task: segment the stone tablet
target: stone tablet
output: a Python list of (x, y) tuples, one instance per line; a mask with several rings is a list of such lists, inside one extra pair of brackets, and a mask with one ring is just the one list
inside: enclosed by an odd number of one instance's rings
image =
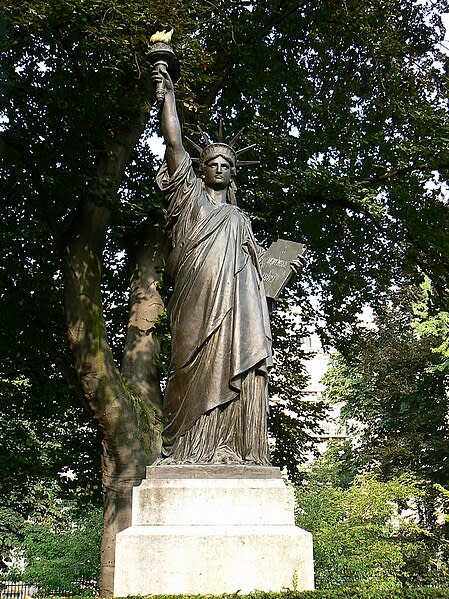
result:
[(261, 258), (260, 261), (266, 296), (275, 300), (278, 298), (287, 284), (293, 273), (290, 263), (294, 260), (302, 256), (305, 252), (305, 247), (303, 244), (287, 240), (279, 239), (271, 245)]

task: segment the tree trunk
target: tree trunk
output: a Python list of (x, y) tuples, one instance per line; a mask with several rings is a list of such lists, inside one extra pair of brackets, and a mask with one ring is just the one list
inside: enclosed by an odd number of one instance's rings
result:
[(161, 282), (161, 275), (169, 249), (169, 244), (165, 229), (165, 217), (161, 210), (155, 208), (146, 220), (130, 254), (134, 264), (131, 280), (130, 307), (126, 338), (121, 370), (123, 377), (129, 388), (142, 397), (146, 398), (156, 410), (161, 410), (161, 403), (157, 364), (160, 348), (159, 340), (156, 334), (156, 324), (164, 309), (164, 303), (159, 293), (159, 289)]
[[(116, 366), (107, 339), (100, 292), (101, 268), (95, 250), (83, 234), (77, 233), (66, 247), (64, 259), (65, 269), (65, 300), (69, 339), (75, 358), (75, 367), (90, 409), (102, 432), (103, 440), (102, 471), (105, 509), (104, 532), (101, 553), (102, 570), (101, 575), (101, 597), (111, 596), (113, 592), (113, 577), (116, 534), (131, 524), (131, 497), (132, 487), (140, 483), (145, 473), (145, 466), (154, 461), (160, 451), (161, 401), (154, 365), (147, 376), (148, 380), (146, 398), (136, 392), (138, 385), (134, 383), (132, 373), (128, 373), (130, 383), (128, 387)], [(155, 316), (164, 308), (155, 285), (150, 283), (146, 297), (140, 297), (139, 309)], [(157, 341), (153, 339), (151, 357), (144, 360), (154, 360), (158, 350)], [(96, 222), (100, 227), (104, 209), (99, 207)], [(157, 311), (145, 310), (147, 304), (157, 304)], [(150, 271), (148, 262), (145, 269), (137, 269), (140, 273)], [(143, 371), (137, 371), (137, 379), (142, 376)], [(128, 357), (127, 363), (130, 368), (132, 360)]]
[(131, 282), (130, 309), (122, 367), (122, 375), (130, 394), (135, 419), (121, 416), (114, 432), (114, 439), (103, 443), (103, 477), (105, 510), (104, 519), (105, 524), (101, 550), (101, 579), (100, 590), (102, 598), (113, 595), (113, 586), (115, 559), (115, 538), (117, 533), (131, 525), (131, 509), (132, 487), (139, 484), (145, 475), (145, 466), (152, 463), (161, 453), (162, 403), (157, 366), (157, 359), (159, 355), (159, 343), (155, 330), (155, 323), (164, 310), (164, 304), (158, 290), (168, 248), (168, 240), (163, 230), (161, 213), (151, 215), (145, 224), (133, 253), (135, 262)]
[[(128, 398), (124, 408), (120, 410), (119, 417), (109, 432), (113, 434), (114, 440), (110, 441), (110, 434), (106, 434), (103, 443), (102, 466), (102, 474), (104, 494), (104, 529), (101, 547), (101, 564), (100, 597), (110, 597), (113, 593), (114, 570), (115, 564), (115, 542), (116, 534), (131, 525), (131, 508), (132, 488), (140, 483), (145, 475), (145, 467), (155, 459), (160, 450), (160, 436), (159, 425), (160, 419), (153, 419), (153, 423), (146, 421), (143, 430), (138, 428), (143, 424), (132, 404), (132, 398)], [(153, 424), (153, 430), (148, 439), (146, 431)]]

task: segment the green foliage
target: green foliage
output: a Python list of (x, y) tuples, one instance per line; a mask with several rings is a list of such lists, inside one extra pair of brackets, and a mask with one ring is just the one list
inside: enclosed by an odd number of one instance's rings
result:
[[(2, 472), (0, 487), (4, 505), (20, 505), (20, 511), (25, 516), (35, 509), (36, 492), (41, 480), (59, 481), (60, 493), (69, 496), (76, 494), (81, 502), (100, 502), (99, 471), (99, 439), (86, 410), (73, 404), (73, 391), (56, 372), (44, 347), (24, 349), (25, 343), (20, 340), (11, 342), (9, 348), (3, 352), (3, 377), (0, 381), (0, 464)], [(20, 360), (21, 367), (17, 368), (14, 360)], [(70, 471), (74, 472), (74, 477), (64, 475)], [(17, 358), (19, 350), (25, 353)], [(21, 368), (27, 375), (19, 373)]]
[(57, 517), (27, 522), (24, 528), (24, 540), (22, 545), (27, 566), (22, 576), (22, 580), (31, 584), (36, 584), (46, 592), (62, 589), (71, 589), (75, 590), (76, 584), (80, 585), (78, 592), (82, 592), (82, 581), (98, 581), (99, 573), (99, 547), (102, 530), (102, 511), (98, 509), (91, 509), (80, 513), (74, 504), (61, 504)]
[[(449, 596), (449, 589), (428, 587), (406, 588), (392, 590), (372, 589), (368, 590), (355, 587), (348, 587), (346, 588), (336, 588), (328, 590), (304, 591), (303, 592), (297, 591), (287, 590), (276, 593), (274, 592), (268, 592), (256, 591), (248, 595), (234, 594), (227, 594), (215, 597), (226, 599), (238, 597), (242, 599), (447, 599)], [(211, 598), (211, 595), (179, 595), (175, 597), (183, 597), (187, 599), (202, 599)], [(174, 595), (160, 595), (158, 596), (152, 596), (156, 599), (174, 599)], [(136, 599), (138, 598), (129, 595), (129, 599)]]
[(448, 500), (446, 488), (449, 480), (449, 471), (447, 467), (447, 415), (448, 411), (447, 378), (442, 347), (444, 315), (430, 314), (427, 282), (423, 287), (404, 290), (396, 295), (390, 303), (378, 309), (373, 323), (368, 329), (360, 328), (351, 345), (346, 347), (343, 354), (335, 356), (333, 368), (325, 375), (326, 395), (332, 401), (342, 403), (342, 416), (351, 433), (352, 440), (347, 442), (344, 447), (333, 447), (333, 457), (337, 458), (333, 464), (325, 458), (325, 470), (318, 468), (321, 483), (335, 485), (337, 494), (346, 488), (341, 476), (349, 471), (353, 473), (374, 472), (388, 485), (407, 472), (412, 472), (420, 481), (420, 499), (415, 500), (416, 529), (407, 537), (411, 541), (406, 554), (398, 552), (396, 557), (404, 563), (397, 563), (398, 579), (419, 581), (424, 584), (439, 580), (448, 585), (447, 555), (448, 547), (448, 529), (447, 522)]
[(298, 597), (305, 599), (436, 599), (449, 597), (449, 590), (429, 587), (427, 588), (414, 588), (391, 590), (386, 591), (382, 590), (372, 589), (368, 591), (356, 588), (338, 589), (333, 589), (329, 591), (319, 591), (312, 593), (308, 593), (298, 594)]
[(432, 351), (440, 357), (440, 362), (429, 366), (430, 370), (448, 371), (449, 365), (449, 312), (441, 310), (436, 310), (432, 305), (432, 286), (429, 278), (426, 278), (421, 286), (422, 296), (418, 298), (413, 305), (413, 309), (416, 320), (411, 324), (416, 332), (423, 338), (432, 338), (439, 341), (432, 349)]
[(297, 490), (298, 511), (296, 524), (312, 532), (314, 540), (316, 587), (328, 589), (350, 585), (366, 589), (390, 589), (394, 591), (406, 586), (432, 583), (437, 580), (445, 586), (449, 583), (449, 579), (442, 565), (443, 561), (437, 550), (425, 542), (428, 532), (417, 523), (419, 508), (424, 492), (420, 485), (411, 477), (404, 474), (387, 482), (381, 482), (372, 474), (365, 474), (355, 478), (346, 490), (315, 481), (313, 475), (309, 484)]
[[(70, 589), (75, 590), (77, 581), (98, 581), (99, 567), (99, 546), (102, 530), (102, 512), (100, 508), (80, 506), (80, 502), (61, 499), (61, 490), (54, 481), (39, 481), (30, 489), (29, 504), (24, 510), (29, 514), (26, 520), (21, 514), (17, 505), (16, 510), (4, 508), (0, 511), (0, 541), (1, 555), (3, 559), (2, 578), (8, 580), (16, 579), (29, 584), (36, 584), (46, 592), (62, 589)], [(21, 557), (25, 566), (24, 572), (16, 566), (15, 556)], [(82, 593), (82, 586), (77, 590)]]
[(337, 356), (334, 367), (325, 376), (326, 394), (331, 401), (343, 403), (342, 415), (357, 440), (354, 446), (354, 454), (359, 469), (375, 468), (388, 478), (406, 471), (414, 472), (424, 479), (444, 485), (449, 481), (449, 471), (446, 458), (447, 454), (448, 433), (446, 420), (448, 410), (447, 373), (432, 367), (441, 360), (434, 350), (440, 343), (437, 336), (418, 336), (414, 326), (415, 318), (413, 309), (416, 295), (408, 293), (395, 298), (395, 302), (380, 308), (372, 328), (359, 330), (351, 346), (345, 350), (345, 355)]
[(343, 490), (347, 489), (354, 480), (358, 473), (357, 463), (350, 438), (346, 439), (330, 440), (327, 444), (325, 452), (319, 455), (309, 467), (306, 472), (307, 476), (312, 478), (316, 485), (326, 486), (330, 486)]
[(282, 468), (286, 468), (290, 481), (297, 481), (303, 476), (297, 465), (305, 462), (316, 447), (316, 440), (312, 435), (319, 433), (326, 409), (323, 402), (309, 402), (301, 401), (301, 390), (307, 385), (308, 377), (304, 364), (307, 355), (301, 347), (301, 335), (304, 325), (304, 317), (299, 324), (299, 312), (292, 309), (288, 301), (280, 301), (272, 316), (274, 356), (274, 368), (270, 375), (270, 396), (269, 431), (274, 440), (274, 445), (271, 449), (273, 463)]
[[(7, 567), (5, 560), (17, 546), (22, 536), (24, 525), (24, 520), (22, 516), (13, 509), (6, 507), (0, 507), (0, 571)], [(17, 572), (10, 570), (12, 579), (14, 579)]]

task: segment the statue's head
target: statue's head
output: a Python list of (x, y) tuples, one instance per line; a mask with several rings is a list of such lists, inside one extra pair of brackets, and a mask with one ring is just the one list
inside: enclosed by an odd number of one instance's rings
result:
[(228, 156), (219, 153), (215, 153), (205, 162), (201, 163), (201, 176), (206, 186), (212, 189), (219, 190), (228, 189), (232, 182), (235, 169)]
[[(246, 166), (259, 164), (259, 161), (245, 161), (239, 160), (239, 154), (253, 147), (254, 144), (238, 150), (234, 150), (234, 146), (240, 134), (239, 132), (228, 144), (221, 141), (217, 142), (213, 142), (207, 134), (200, 129), (202, 138), (206, 145), (202, 147), (192, 140), (188, 138), (186, 138), (199, 153), (199, 158), (193, 158), (192, 160), (198, 161), (204, 182), (209, 185), (213, 182), (220, 185), (226, 180), (228, 202), (232, 204), (236, 204), (235, 195), (236, 186), (233, 180), (237, 167), (242, 166)], [(220, 177), (220, 183), (213, 172), (214, 169), (208, 168), (218, 157), (228, 162), (230, 168), (226, 177)], [(223, 140), (222, 131), (220, 131), (219, 139)]]
[(237, 162), (237, 157), (236, 153), (230, 145), (220, 142), (215, 143), (211, 143), (205, 146), (201, 151), (199, 158), (200, 168), (204, 168), (202, 166), (208, 163), (217, 156), (221, 156), (226, 159), (235, 173), (235, 170)]
[(228, 187), (233, 179), (236, 171), (236, 167), (237, 157), (235, 152), (231, 146), (221, 143), (211, 143), (202, 150), (199, 157), (199, 162), (201, 174), (204, 181), (208, 186), (214, 189), (223, 189)]

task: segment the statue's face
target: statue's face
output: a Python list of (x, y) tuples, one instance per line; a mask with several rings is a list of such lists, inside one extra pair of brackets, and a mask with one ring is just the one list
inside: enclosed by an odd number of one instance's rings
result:
[(209, 160), (202, 168), (203, 170), (205, 184), (212, 189), (217, 190), (227, 189), (231, 181), (233, 172), (232, 166), (227, 159), (220, 155), (217, 155)]

